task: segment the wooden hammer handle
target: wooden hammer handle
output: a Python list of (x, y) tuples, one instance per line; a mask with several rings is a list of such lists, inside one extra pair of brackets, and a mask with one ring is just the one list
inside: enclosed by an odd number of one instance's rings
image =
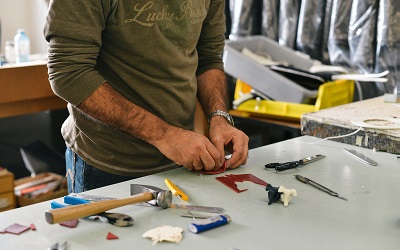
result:
[(111, 200), (107, 200), (85, 204), (75, 205), (46, 211), (45, 216), (46, 220), (49, 224), (53, 224), (80, 218), (104, 212), (108, 210), (127, 205), (132, 204), (149, 201), (154, 199), (153, 194), (149, 192), (145, 192), (126, 198)]

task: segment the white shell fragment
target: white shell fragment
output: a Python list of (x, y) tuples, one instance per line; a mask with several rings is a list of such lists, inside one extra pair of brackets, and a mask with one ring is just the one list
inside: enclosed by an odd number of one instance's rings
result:
[(156, 243), (164, 241), (175, 242), (179, 243), (181, 241), (183, 229), (179, 227), (174, 227), (170, 226), (166, 225), (168, 226), (161, 226), (147, 231), (141, 236), (144, 237), (149, 238), (153, 241), (153, 245), (157, 244)]
[(280, 186), (278, 190), (279, 193), (281, 193), (280, 199), (284, 204), (285, 207), (287, 207), (289, 203), (293, 196), (297, 196), (297, 191), (294, 189), (287, 189), (282, 186)]

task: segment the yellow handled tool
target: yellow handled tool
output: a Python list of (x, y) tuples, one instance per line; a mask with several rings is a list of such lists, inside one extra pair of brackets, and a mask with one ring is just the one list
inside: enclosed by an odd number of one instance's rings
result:
[(179, 196), (182, 200), (187, 201), (189, 200), (189, 197), (180, 189), (173, 183), (168, 179), (165, 179), (165, 183), (169, 189), (172, 193), (173, 194)]

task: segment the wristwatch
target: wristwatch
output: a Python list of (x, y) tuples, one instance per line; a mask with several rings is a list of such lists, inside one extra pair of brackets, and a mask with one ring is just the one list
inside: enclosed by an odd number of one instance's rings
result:
[(227, 121), (233, 126), (234, 126), (234, 121), (232, 116), (228, 113), (224, 111), (220, 110), (216, 110), (212, 112), (211, 112), (208, 117), (208, 125), (210, 125), (210, 120), (211, 122), (212, 117), (217, 116), (221, 116), (225, 118), (226, 118)]

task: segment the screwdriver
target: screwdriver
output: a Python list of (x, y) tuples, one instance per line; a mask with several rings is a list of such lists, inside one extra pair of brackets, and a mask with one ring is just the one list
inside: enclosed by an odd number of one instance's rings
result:
[(332, 196), (334, 196), (336, 197), (347, 201), (347, 199), (341, 196), (336, 192), (335, 192), (320, 184), (306, 177), (304, 177), (300, 175), (294, 175), (296, 179), (306, 184), (308, 184), (318, 189), (327, 193)]

